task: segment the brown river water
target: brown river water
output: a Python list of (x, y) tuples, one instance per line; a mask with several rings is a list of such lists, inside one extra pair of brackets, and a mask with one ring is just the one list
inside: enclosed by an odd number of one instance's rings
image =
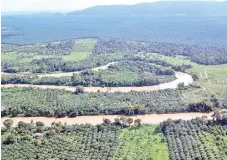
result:
[[(8, 117), (1, 118), (1, 125), (3, 125), (3, 122), (7, 119), (11, 119), (14, 121), (13, 126), (17, 125), (19, 121), (24, 121), (22, 122), (30, 123), (32, 119), (34, 123), (38, 121), (44, 122), (46, 126), (51, 126), (52, 121), (53, 122), (57, 122), (66, 123), (69, 125), (78, 124), (86, 124), (86, 123), (94, 125), (99, 124), (100, 124), (103, 122), (103, 118), (107, 118), (114, 122), (114, 119), (118, 117), (121, 117), (121, 115), (95, 115), (93, 116), (79, 116), (74, 118), (70, 118), (66, 117), (64, 118), (60, 118), (36, 117), (22, 117), (6, 118)], [(141, 119), (143, 124), (158, 124), (170, 118), (170, 119), (175, 120), (180, 119), (184, 120), (188, 120), (199, 117), (206, 116), (207, 116), (208, 119), (212, 119), (211, 114), (212, 116), (213, 112), (209, 113), (185, 113), (165, 114), (152, 114), (142, 115), (130, 116), (131, 118), (136, 119), (138, 118)]]
[[(188, 85), (193, 82), (191, 75), (181, 72), (176, 72), (175, 75), (177, 79), (171, 82), (159, 84), (159, 85), (148, 86), (134, 87), (135, 86), (129, 87), (84, 87), (85, 92), (98, 92), (96, 91), (105, 92), (111, 92), (109, 93), (118, 92), (126, 92), (135, 91), (139, 92), (146, 91), (154, 91), (166, 89), (175, 89), (179, 83), (183, 83), (186, 85)], [(15, 87), (13, 86), (21, 87), (25, 87), (44, 88), (48, 88), (61, 89), (65, 89), (65, 90), (74, 92), (76, 89), (76, 87), (74, 86), (65, 86), (47, 85), (39, 85), (21, 84), (4, 84), (6, 85), (1, 85), (1, 87)]]
[[(180, 72), (176, 72), (175, 75), (177, 79), (171, 82), (159, 84), (159, 85), (150, 86), (132, 87), (84, 87), (86, 93), (87, 92), (95, 92), (99, 91), (104, 92), (125, 92), (136, 91), (140, 92), (145, 91), (154, 91), (166, 89), (175, 89), (179, 83), (183, 83), (186, 85), (188, 85), (193, 82), (191, 75), (184, 73)], [(81, 116), (74, 118), (58, 118), (36, 117), (18, 117), (10, 118), (14, 121), (14, 125), (16, 125), (19, 121), (23, 121), (27, 123), (31, 122), (32, 119), (35, 123), (36, 121), (40, 121), (44, 122), (46, 126), (50, 126), (52, 122), (60, 122), (69, 124), (83, 124), (88, 123), (93, 125), (102, 123), (104, 117), (105, 118), (109, 118), (112, 122), (117, 117), (121, 117), (118, 115), (96, 115), (94, 116)], [(177, 119), (189, 120), (193, 118), (205, 116), (207, 116), (210, 120), (211, 118), (212, 113), (177, 113), (175, 114), (157, 114), (141, 115), (131, 117), (134, 119), (140, 118), (142, 121), (142, 123), (154, 124), (158, 124), (170, 118), (174, 120)], [(12, 87), (16, 86), (21, 87), (47, 88), (63, 89), (74, 92), (76, 89), (76, 87), (70, 86), (66, 86), (44, 85), (39, 85), (19, 84), (8, 84), (4, 85), (1, 85), (1, 87)], [(37, 75), (40, 77), (46, 77), (51, 76), (55, 77), (68, 76), (72, 76), (73, 73), (78, 73), (76, 72), (68, 72), (70, 73), (65, 73), (47, 74)], [(113, 62), (106, 65), (94, 68), (92, 69), (95, 70), (105, 69), (110, 65), (115, 63), (117, 62)], [(3, 123), (5, 119), (9, 118), (5, 117), (1, 119), (1, 124)]]

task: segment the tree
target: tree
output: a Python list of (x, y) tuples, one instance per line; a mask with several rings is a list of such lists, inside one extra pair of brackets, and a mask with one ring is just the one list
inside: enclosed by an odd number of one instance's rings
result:
[(10, 134), (10, 136), (9, 134), (3, 142), (5, 144), (11, 144), (15, 142), (16, 138), (14, 135)]
[(133, 118), (128, 118), (126, 119), (127, 123), (127, 124), (131, 125), (133, 122)]
[(13, 124), (13, 120), (11, 119), (7, 119), (2, 123), (8, 128), (10, 128)]
[(40, 146), (41, 144), (41, 139), (35, 139), (34, 143), (36, 147), (37, 146)]
[(138, 125), (136, 126), (141, 126), (141, 124), (142, 120), (140, 119), (135, 119), (134, 122), (134, 124)]
[(120, 119), (121, 118), (115, 118), (114, 120), (116, 125), (120, 125), (121, 124)]
[(27, 125), (28, 124), (22, 121), (19, 121), (17, 126), (20, 128), (23, 128), (21, 127), (25, 128)]
[(77, 86), (75, 92), (73, 93), (78, 94), (83, 94), (84, 92), (84, 87), (82, 86)]
[(36, 124), (37, 127), (42, 127), (46, 125), (43, 123), (43, 122), (37, 121)]
[(103, 123), (105, 124), (109, 124), (107, 125), (111, 124), (111, 120), (107, 118), (103, 118)]
[(124, 125), (126, 121), (126, 117), (122, 116), (121, 118), (120, 116), (120, 120)]
[(180, 90), (184, 90), (185, 86), (184, 83), (179, 83), (177, 86), (178, 89)]

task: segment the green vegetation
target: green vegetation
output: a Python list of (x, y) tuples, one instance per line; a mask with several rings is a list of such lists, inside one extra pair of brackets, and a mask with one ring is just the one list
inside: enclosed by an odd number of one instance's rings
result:
[(122, 117), (112, 122), (108, 119), (103, 119), (103, 124), (93, 126), (88, 124), (84, 125), (70, 125), (53, 122), (50, 127), (46, 127), (43, 122), (38, 121), (29, 123), (19, 122), (16, 127), (12, 127), (12, 123), (7, 120), (4, 123), (6, 127), (1, 127), (1, 159), (5, 160), (12, 159), (19, 159), (23, 160), (28, 159), (87, 159), (122, 160), (136, 160), (140, 159), (147, 160), (174, 160), (178, 159), (181, 160), (185, 159), (194, 160), (200, 159), (207, 160), (212, 159), (225, 160), (227, 156), (227, 112), (216, 112), (213, 115), (214, 120), (206, 120), (206, 117), (193, 119), (188, 121), (178, 120), (173, 121), (169, 119), (157, 126), (151, 125), (142, 125), (140, 119), (135, 120), (133, 126), (132, 123), (131, 118)]
[(160, 133), (155, 133), (156, 126), (146, 125), (144, 125), (138, 128), (126, 128), (121, 132), (119, 140), (119, 145), (117, 151), (113, 160), (123, 160), (127, 159), (128, 160), (132, 159), (141, 160), (169, 160), (169, 156), (167, 144), (166, 144), (164, 136)]
[(73, 117), (81, 115), (111, 114), (124, 114), (129, 115), (138, 114), (153, 113), (184, 112), (188, 112), (188, 104), (184, 102), (180, 94), (176, 91), (172, 90), (168, 90), (149, 92), (139, 92), (117, 93), (92, 93), (80, 94), (69, 92), (63, 90), (49, 89), (43, 89), (12, 87), (14, 88), (2, 88), (2, 116), (28, 116), (26, 117), (35, 116), (44, 116), (53, 117), (51, 116), (61, 117), (68, 116)]
[(74, 61), (78, 62), (83, 60), (87, 58), (92, 54), (93, 48), (97, 40), (93, 39), (80, 39), (75, 42), (75, 46), (74, 47), (69, 55), (64, 56), (64, 60), (67, 61)]
[[(75, 93), (69, 92), (63, 90), (51, 89), (42, 89), (14, 87), (10, 88), (2, 88), (2, 109), (1, 116), (24, 116), (29, 117), (34, 116), (63, 117), (67, 116), (74, 117), (84, 115), (113, 114), (120, 114), (131, 115), (135, 114), (158, 113), (164, 113), (187, 112), (193, 111), (194, 112), (206, 112), (211, 111), (215, 108), (221, 108), (226, 107), (225, 104), (214, 97), (208, 97), (206, 101), (202, 102), (192, 103), (192, 101), (187, 101), (187, 99), (183, 97), (184, 90), (171, 90), (171, 89), (149, 92), (132, 92), (124, 93), (120, 92), (112, 93), (99, 92), (95, 93), (83, 93), (83, 87), (79, 86)], [(214, 105), (216, 107), (211, 107)]]
[(119, 134), (119, 129), (116, 127), (100, 125), (99, 126), (85, 125), (77, 125), (69, 126), (58, 123), (54, 123), (51, 127), (40, 126), (36, 124), (32, 123), (28, 124), (22, 122), (15, 128), (2, 128), (1, 137), (2, 138), (1, 157), (2, 160), (8, 160), (19, 159), (23, 160), (34, 159), (47, 159), (56, 160), (65, 159), (72, 160), (76, 159), (80, 160), (85, 159), (102, 159), (109, 160), (113, 157), (118, 144)]
[(226, 78), (227, 76), (227, 65), (226, 68), (208, 68), (206, 69), (207, 71), (208, 76), (212, 76), (222, 78)]
[[(20, 72), (27, 72), (40, 73), (60, 71), (64, 70), (63, 66), (69, 63), (75, 62), (79, 62), (87, 58), (92, 54), (93, 48), (97, 40), (93, 39), (76, 39), (78, 40), (73, 40), (54, 42), (44, 43), (29, 45), (18, 45), (2, 44), (2, 71), (11, 73)], [(17, 60), (20, 59), (20, 61)]]
[(215, 121), (208, 121), (204, 119), (197, 118), (190, 121), (184, 121), (180, 120), (174, 121), (170, 120), (166, 121), (160, 125), (160, 128), (166, 137), (168, 144), (169, 152), (171, 160), (182, 159), (202, 159), (206, 160), (211, 159), (225, 160), (227, 157), (227, 116), (226, 112), (215, 112), (213, 116)]
[(189, 102), (198, 102), (202, 100), (207, 99), (213, 95), (221, 101), (226, 105), (227, 105), (227, 77), (226, 73), (227, 66), (226, 64), (220, 65), (202, 65), (195, 63), (191, 61), (186, 57), (182, 56), (178, 56), (174, 57), (165, 56), (155, 53), (149, 53), (145, 56), (149, 59), (161, 60), (174, 65), (190, 65), (193, 67), (186, 69), (186, 72), (192, 75), (192, 77), (194, 76), (198, 77), (193, 83), (193, 85), (197, 86), (201, 86), (199, 88), (190, 90), (185, 90), (183, 94), (183, 97)]
[(79, 85), (88, 86), (149, 86), (167, 82), (175, 80), (174, 70), (170, 68), (166, 68), (149, 62), (145, 63), (141, 61), (131, 60), (121, 61), (111, 65), (105, 70), (94, 71), (90, 70), (86, 70), (80, 73), (77, 73), (70, 77), (59, 77), (39, 78), (35, 76), (26, 75), (28, 76), (13, 75), (9, 75), (7, 74), (2, 76), (2, 84), (13, 83), (20, 83), (35, 84), (42, 85), (40, 84), (65, 85), (71, 85), (75, 86)]

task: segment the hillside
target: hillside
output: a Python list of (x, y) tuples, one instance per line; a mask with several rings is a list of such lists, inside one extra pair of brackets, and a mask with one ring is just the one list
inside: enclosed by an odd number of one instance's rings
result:
[(68, 13), (70, 15), (124, 15), (136, 15), (140, 14), (144, 15), (161, 16), (167, 15), (170, 16), (227, 16), (227, 2), (223, 2), (201, 1), (188, 1), (182, 2), (178, 1), (172, 2), (168, 1), (163, 2), (147, 3), (141, 3), (134, 5), (118, 5), (100, 6), (96, 6), (85, 9), (80, 11), (76, 11)]
[[(10, 29), (7, 31), (2, 30), (2, 43), (19, 44), (27, 44), (63, 40), (75, 38), (90, 37), (109, 37), (128, 40), (138, 40), (154, 42), (184, 43), (191, 44), (217, 43), (221, 44), (227, 44), (226, 36), (227, 16), (227, 2), (158, 2), (156, 3), (143, 3), (135, 5), (126, 5), (96, 6), (79, 11), (71, 12), (67, 14), (55, 13), (39, 13), (35, 14), (2, 16), (2, 27)], [(17, 32), (9, 28), (18, 28)]]

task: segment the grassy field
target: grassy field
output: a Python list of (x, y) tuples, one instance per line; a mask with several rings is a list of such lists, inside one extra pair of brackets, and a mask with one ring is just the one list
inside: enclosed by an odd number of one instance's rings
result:
[(64, 60), (67, 61), (77, 61), (77, 62), (85, 59), (90, 55), (92, 54), (93, 48), (97, 40), (95, 39), (79, 39), (75, 41), (75, 46), (73, 50), (70, 55), (64, 56)]
[(139, 128), (128, 128), (123, 130), (120, 135), (120, 143), (118, 147), (117, 152), (114, 158), (112, 159), (117, 160), (130, 160), (134, 159), (139, 160), (168, 160), (169, 158), (168, 148), (167, 143), (164, 143), (165, 139), (163, 135), (159, 133), (155, 133), (156, 126), (146, 125), (148, 126), (144, 125)]
[(227, 78), (227, 67), (225, 68), (206, 68), (208, 76), (214, 77)]
[(202, 88), (190, 90), (185, 91), (182, 95), (182, 99), (186, 101), (195, 102), (210, 98), (213, 95), (222, 100), (226, 100), (227, 98), (227, 64), (217, 65), (202, 65), (195, 63), (191, 61), (186, 57), (180, 56), (173, 57), (169, 57), (157, 54), (158, 53), (150, 53), (146, 55), (150, 58), (163, 60), (169, 63), (177, 65), (185, 64), (189, 64), (193, 66), (185, 72), (192, 73), (193, 73), (197, 75), (199, 79), (197, 81), (193, 82), (193, 84), (198, 85)]

